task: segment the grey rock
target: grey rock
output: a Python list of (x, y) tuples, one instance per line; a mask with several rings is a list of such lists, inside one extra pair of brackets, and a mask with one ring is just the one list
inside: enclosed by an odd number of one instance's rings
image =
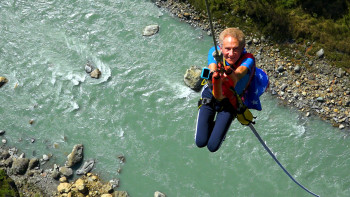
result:
[(281, 73), (285, 71), (284, 67), (283, 66), (279, 66), (277, 69), (278, 72)]
[(150, 26), (146, 26), (143, 31), (143, 36), (151, 36), (157, 33), (158, 33), (159, 29), (159, 25), (148, 25)]
[(118, 187), (119, 185), (120, 180), (118, 179), (113, 179), (108, 182), (111, 184), (111, 185), (113, 189)]
[(82, 161), (83, 157), (83, 150), (84, 148), (82, 144), (78, 144), (74, 146), (72, 151), (67, 157), (68, 160), (67, 161), (65, 165), (68, 167), (71, 167), (78, 163)]
[(285, 89), (289, 86), (286, 84), (284, 84), (281, 86), (281, 90), (284, 91), (285, 91)]
[(314, 62), (310, 61), (308, 62), (309, 66), (312, 66), (314, 64), (312, 63)]
[(95, 162), (93, 159), (89, 159), (88, 161), (84, 162), (84, 163), (81, 168), (79, 168), (76, 172), (77, 175), (82, 175), (87, 173), (91, 171), (94, 166)]
[(56, 179), (56, 180), (60, 178), (60, 172), (56, 169), (54, 169), (51, 174), (52, 178)]
[(324, 49), (320, 49), (320, 50), (316, 52), (316, 56), (319, 58), (322, 58), (324, 55)]
[(59, 168), (59, 172), (64, 176), (69, 177), (73, 175), (73, 171), (72, 168), (69, 168), (64, 166)]
[(301, 69), (299, 65), (296, 65), (294, 68), (294, 72), (296, 73), (300, 73), (301, 71)]
[(166, 197), (166, 195), (158, 191), (157, 190), (154, 194), (154, 197)]
[(48, 161), (50, 159), (48, 155), (44, 154), (42, 159), (44, 160), (42, 161)]
[(87, 73), (91, 73), (94, 69), (94, 67), (90, 61), (89, 60), (85, 66), (85, 70)]
[(25, 158), (14, 158), (13, 160), (12, 167), (11, 169), (13, 173), (17, 175), (21, 175), (25, 174), (26, 171), (28, 167), (29, 161), (29, 159)]
[(344, 129), (346, 127), (342, 124), (340, 124), (339, 127), (339, 129)]
[(0, 130), (0, 136), (5, 134), (5, 130)]
[(186, 85), (195, 91), (199, 92), (202, 87), (201, 82), (202, 82), (201, 75), (201, 69), (195, 66), (191, 66), (190, 68), (186, 70), (186, 72), (184, 76), (184, 81)]
[(323, 97), (318, 97), (316, 100), (319, 102), (324, 102), (325, 101)]
[(3, 160), (9, 158), (10, 156), (9, 152), (6, 150), (2, 150), (0, 153), (0, 160)]
[(255, 44), (259, 44), (260, 43), (259, 39), (255, 38), (253, 38), (253, 43)]
[(28, 165), (28, 169), (30, 170), (36, 168), (34, 167), (39, 167), (40, 165), (39, 159), (37, 158), (33, 158), (31, 159), (30, 160)]

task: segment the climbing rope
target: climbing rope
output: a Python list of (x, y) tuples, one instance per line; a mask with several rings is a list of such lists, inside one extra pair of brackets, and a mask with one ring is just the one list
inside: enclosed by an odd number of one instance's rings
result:
[(276, 162), (290, 178), (291, 179), (298, 185), (303, 189), (309, 193), (314, 196), (318, 197), (320, 196), (312, 192), (305, 187), (293, 178), (290, 174), (282, 165), (278, 160), (276, 157), (265, 143), (260, 136), (253, 126), (252, 124), (248, 124), (249, 127), (258, 139), (265, 149), (271, 156)]

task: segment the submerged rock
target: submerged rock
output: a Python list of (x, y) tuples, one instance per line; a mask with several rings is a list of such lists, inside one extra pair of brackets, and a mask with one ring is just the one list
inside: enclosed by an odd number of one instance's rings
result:
[(157, 33), (158, 33), (159, 29), (159, 25), (148, 25), (150, 26), (146, 26), (143, 31), (143, 36), (151, 36)]
[(8, 82), (7, 78), (3, 77), (0, 77), (0, 88), (5, 84)]

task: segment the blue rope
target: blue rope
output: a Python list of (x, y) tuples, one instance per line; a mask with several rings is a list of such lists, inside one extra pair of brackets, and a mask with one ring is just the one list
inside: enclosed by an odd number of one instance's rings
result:
[(258, 133), (255, 129), (252, 124), (250, 124), (248, 125), (260, 142), (264, 147), (266, 150), (276, 162), (290, 178), (291, 179), (298, 185), (303, 189), (314, 196), (318, 197), (320, 196), (312, 192), (306, 188), (293, 178), (290, 174), (282, 165), (277, 159), (275, 155), (273, 154), (269, 148), (262, 139)]

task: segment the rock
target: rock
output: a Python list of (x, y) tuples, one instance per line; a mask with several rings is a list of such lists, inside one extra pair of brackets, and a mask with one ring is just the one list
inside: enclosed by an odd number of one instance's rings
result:
[(339, 129), (344, 129), (346, 127), (342, 124), (340, 124), (339, 127)]
[(5, 130), (0, 130), (0, 136), (5, 134)]
[(201, 82), (202, 82), (201, 75), (202, 70), (199, 68), (195, 66), (191, 66), (190, 68), (186, 70), (186, 72), (184, 76), (184, 81), (187, 86), (195, 91), (200, 91), (202, 87)]
[(60, 183), (64, 183), (67, 182), (67, 178), (64, 176), (59, 179)]
[(281, 88), (282, 89), (280, 90), (284, 92), (285, 90), (288, 86), (287, 84), (282, 84)]
[(33, 159), (30, 159), (28, 166), (29, 171), (30, 170), (36, 168), (34, 167), (39, 167), (40, 164), (39, 159), (35, 158), (31, 158)]
[(21, 175), (25, 174), (26, 171), (28, 167), (29, 161), (29, 159), (25, 158), (14, 158), (13, 160), (12, 167), (11, 169), (13, 173), (17, 175)]
[(111, 185), (113, 189), (118, 187), (119, 185), (119, 179), (113, 179), (108, 182), (111, 184)]
[(94, 67), (90, 61), (87, 61), (87, 65), (86, 63), (85, 68), (86, 73), (91, 73), (94, 69)]
[(101, 197), (114, 197), (110, 194), (102, 194)]
[(57, 187), (58, 192), (61, 193), (68, 193), (71, 189), (71, 185), (68, 183), (60, 183)]
[(100, 70), (97, 68), (93, 70), (90, 74), (91, 77), (94, 78), (99, 79), (99, 78), (101, 74)]
[(2, 139), (2, 143), (5, 144), (7, 143), (7, 140), (6, 139)]
[(7, 78), (3, 77), (0, 77), (0, 88), (5, 84), (8, 82)]
[(72, 168), (70, 168), (64, 166), (62, 167), (61, 168), (60, 166), (59, 171), (63, 176), (70, 177), (73, 175), (73, 171)]
[(339, 78), (341, 78), (347, 73), (341, 68), (339, 68), (336, 76)]
[(284, 67), (283, 66), (279, 66), (277, 69), (278, 72), (281, 73), (285, 71)]
[(301, 71), (301, 69), (299, 65), (296, 65), (294, 68), (294, 72), (296, 73), (300, 73)]
[(158, 191), (157, 190), (154, 194), (154, 197), (166, 197), (166, 195)]
[(50, 159), (48, 155), (44, 154), (42, 157), (43, 162), (44, 161), (48, 161)]
[(312, 66), (314, 64), (312, 63), (314, 62), (310, 61), (308, 62), (309, 66)]
[(128, 197), (128, 195), (126, 191), (115, 191), (113, 194), (114, 197)]
[(77, 175), (80, 175), (85, 174), (91, 171), (95, 163), (96, 162), (92, 159), (91, 159), (87, 161), (86, 161), (81, 168), (79, 168), (76, 172)]
[(83, 157), (83, 148), (84, 148), (82, 144), (78, 144), (74, 146), (72, 151), (67, 157), (68, 160), (67, 161), (65, 165), (68, 167), (71, 167), (78, 163), (82, 161)]
[(60, 173), (57, 169), (53, 169), (52, 174), (51, 172), (51, 177), (57, 180), (58, 179), (60, 178)]
[(2, 150), (0, 153), (0, 160), (4, 160), (10, 157), (10, 155), (8, 151), (6, 150)]
[(88, 189), (85, 184), (83, 179), (79, 179), (75, 181), (74, 185), (78, 190), (80, 192), (84, 194), (85, 193), (87, 193)]
[(320, 49), (320, 50), (316, 52), (316, 56), (319, 58), (322, 58), (324, 55), (324, 49)]
[(325, 101), (323, 97), (318, 97), (316, 100), (319, 102), (324, 102)]
[(143, 31), (143, 36), (151, 36), (157, 33), (158, 33), (159, 29), (159, 25), (148, 25), (150, 26), (146, 26)]

